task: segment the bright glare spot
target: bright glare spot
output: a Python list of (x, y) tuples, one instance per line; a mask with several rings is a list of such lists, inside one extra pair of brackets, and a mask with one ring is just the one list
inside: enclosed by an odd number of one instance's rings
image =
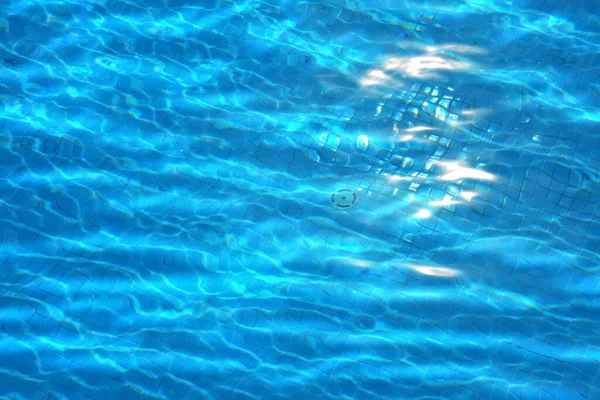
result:
[(474, 116), (482, 117), (489, 114), (491, 110), (487, 108), (480, 108), (478, 109), (474, 109), (459, 111), (462, 115), (467, 116), (476, 117)]
[(361, 136), (358, 136), (356, 143), (357, 148), (362, 151), (366, 151), (368, 149), (369, 143), (369, 139), (368, 137), (364, 135), (359, 135)]
[(381, 83), (380, 81), (373, 79), (361, 79), (359, 83), (360, 83), (361, 86), (372, 86)]
[[(423, 55), (411, 57), (389, 57), (383, 64), (383, 70), (389, 70), (400, 71), (410, 76), (423, 78), (436, 76), (435, 71), (442, 70), (465, 70), (475, 68), (472, 64), (458, 59), (446, 53), (450, 52), (459, 53), (484, 54), (487, 50), (477, 47), (458, 44), (448, 44), (439, 46), (431, 45), (424, 48), (406, 42), (401, 45), (405, 48), (421, 49)], [(383, 71), (377, 69), (369, 72), (360, 82), (363, 86), (382, 84), (391, 78)]]
[(464, 121), (460, 121), (452, 120), (448, 121), (447, 119), (446, 123), (451, 126), (455, 126), (470, 125), (474, 124), (472, 120)]
[(467, 201), (471, 201), (477, 194), (476, 192), (468, 191), (466, 192), (462, 192), (458, 195)]
[(465, 62), (442, 57), (442, 56), (429, 55), (425, 56), (408, 57), (396, 58), (389, 58), (384, 64), (384, 68), (387, 70), (398, 70), (405, 73), (410, 76), (424, 78), (433, 77), (437, 76), (432, 71), (445, 70), (451, 70), (455, 71), (471, 69), (472, 65)]
[(403, 142), (408, 141), (409, 141), (415, 138), (415, 136), (413, 135), (404, 135), (400, 137), (399, 140)]
[(368, 73), (368, 76), (372, 78), (385, 79), (386, 77), (386, 76), (384, 72), (379, 70), (373, 70)]
[(389, 70), (394, 70), (400, 68), (400, 62), (398, 62), (402, 59), (396, 58), (390, 58), (384, 65), (385, 68)]
[(446, 277), (452, 277), (458, 275), (459, 271), (448, 268), (442, 267), (435, 267), (419, 265), (414, 265), (410, 267), (416, 271), (422, 274), (431, 276)]
[(441, 180), (452, 181), (464, 179), (468, 178), (486, 180), (495, 180), (495, 176), (486, 172), (474, 169), (465, 168), (453, 171), (448, 173), (444, 175), (440, 178)]
[(358, 259), (349, 259), (349, 263), (354, 266), (364, 268), (372, 268), (376, 265), (372, 262)]
[(441, 206), (441, 207), (450, 205), (459, 204), (460, 204), (460, 202), (455, 200), (445, 199), (444, 200), (434, 201), (428, 203), (429, 205), (434, 206)]
[(430, 131), (434, 129), (435, 128), (423, 126), (416, 126), (418, 127), (414, 127), (406, 129), (405, 128), (405, 132), (415, 132), (426, 131)]
[(388, 176), (387, 179), (388, 181), (393, 183), (403, 181), (409, 181), (413, 179), (413, 177), (406, 176), (392, 175), (393, 176)]
[(437, 162), (437, 164), (442, 166), (446, 171), (444, 175), (440, 177), (440, 180), (449, 181), (459, 180), (469, 178), (473, 179), (490, 180), (495, 180), (496, 176), (487, 172), (463, 166), (461, 162)]
[(381, 84), (389, 80), (389, 77), (383, 71), (379, 70), (372, 70), (367, 73), (367, 77), (360, 80), (360, 84), (363, 86), (369, 86)]
[(431, 211), (425, 209), (421, 209), (416, 213), (412, 216), (416, 218), (425, 219), (431, 217), (432, 214)]
[(445, 51), (452, 51), (458, 53), (470, 53), (483, 54), (488, 53), (486, 49), (474, 46), (455, 44), (449, 44), (445, 45), (437, 46), (436, 50)]

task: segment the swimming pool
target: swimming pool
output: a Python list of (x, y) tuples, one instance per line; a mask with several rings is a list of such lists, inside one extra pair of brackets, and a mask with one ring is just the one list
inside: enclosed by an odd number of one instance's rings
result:
[(599, 21), (596, 1), (310, 1), (5, 1), (0, 12), (0, 286), (0, 397), (10, 399), (600, 399), (599, 275), (600, 255)]

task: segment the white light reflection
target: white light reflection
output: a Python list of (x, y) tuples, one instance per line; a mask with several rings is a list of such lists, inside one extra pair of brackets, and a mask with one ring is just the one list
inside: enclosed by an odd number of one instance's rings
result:
[(413, 217), (421, 219), (425, 219), (431, 217), (432, 214), (431, 211), (424, 209), (422, 209), (417, 212), (418, 213), (413, 214)]
[(386, 176), (387, 181), (391, 182), (392, 183), (403, 181), (409, 181), (421, 179), (426, 179), (426, 177), (416, 176), (407, 176), (393, 175), (389, 175), (391, 176)]
[[(386, 180), (391, 183), (403, 181), (408, 181), (430, 179), (444, 181), (456, 181), (466, 179), (471, 179), (488, 180), (493, 181), (497, 179), (495, 175), (478, 169), (467, 167), (461, 162), (457, 161), (451, 162), (431, 161), (431, 163), (441, 166), (446, 171), (443, 175), (437, 179), (426, 176), (420, 176), (416, 175), (410, 176), (406, 176), (394, 175), (386, 176)], [(474, 192), (464, 192), (459, 195), (469, 201), (478, 194)]]
[(456, 200), (447, 199), (443, 199), (445, 200), (433, 201), (429, 202), (428, 204), (431, 206), (435, 206), (442, 207), (452, 205), (461, 204), (461, 202)]
[(364, 268), (371, 268), (375, 267), (375, 263), (364, 260), (358, 259), (348, 259), (349, 264), (350, 264), (357, 267)]
[(453, 277), (458, 275), (459, 271), (450, 268), (442, 267), (435, 267), (423, 265), (410, 265), (411, 269), (424, 275), (442, 277)]
[[(374, 69), (368, 72), (360, 81), (361, 86), (369, 86), (385, 84), (389, 84), (392, 79), (385, 71), (398, 71), (408, 76), (419, 78), (430, 78), (437, 77), (436, 71), (446, 70), (451, 71), (458, 71), (474, 69), (474, 65), (466, 61), (461, 60), (451, 53), (459, 54), (460, 53), (481, 54), (485, 53), (485, 49), (473, 46), (457, 44), (449, 44), (437, 46), (428, 46), (424, 48), (407, 42), (400, 45), (405, 49), (410, 48), (420, 50), (425, 54), (409, 57), (389, 57), (383, 63), (380, 69)], [(391, 82), (396, 84), (399, 82)]]
[(418, 137), (415, 135), (410, 133), (404, 135), (398, 136), (392, 139), (393, 140), (400, 142), (405, 142), (412, 141), (416, 143), (423, 143), (427, 142), (427, 139)]
[(470, 202), (472, 199), (478, 195), (476, 192), (468, 191), (466, 192), (462, 192), (458, 195), (462, 198)]
[(392, 70), (404, 72), (406, 75), (417, 78), (433, 78), (438, 76), (434, 71), (445, 70), (457, 71), (470, 69), (473, 67), (472, 64), (465, 62), (440, 56), (426, 55), (428, 56), (404, 57), (393, 57), (387, 60), (383, 65), (386, 70)]
[(460, 111), (460, 113), (466, 116), (475, 116), (482, 117), (489, 114), (491, 110), (486, 108), (482, 108), (480, 109), (476, 109), (466, 110)]
[(361, 79), (359, 83), (363, 86), (370, 86), (377, 85), (385, 83), (391, 79), (384, 71), (378, 70), (372, 70), (367, 73), (367, 76)]
[(463, 45), (459, 44), (448, 44), (446, 45), (434, 46), (430, 46), (426, 49), (430, 52), (436, 52), (451, 51), (457, 53), (487, 54), (487, 50), (476, 46)]
[(492, 174), (488, 173), (484, 171), (464, 166), (461, 162), (440, 162), (436, 162), (436, 164), (441, 166), (445, 169), (446, 173), (439, 178), (440, 180), (447, 181), (452, 181), (466, 179), (495, 180), (496, 176)]
[(432, 127), (422, 126), (417, 126), (415, 127), (408, 128), (403, 131), (408, 132), (418, 132), (427, 131), (438, 130)]

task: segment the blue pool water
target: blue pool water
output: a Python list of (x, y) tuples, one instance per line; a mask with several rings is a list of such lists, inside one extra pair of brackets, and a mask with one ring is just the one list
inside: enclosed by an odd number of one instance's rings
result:
[(61, 399), (437, 399), (600, 400), (600, 21), (598, 0), (546, 1), (412, 1), (134, 0), (120, 1), (0, 0), (0, 397), (12, 400)]

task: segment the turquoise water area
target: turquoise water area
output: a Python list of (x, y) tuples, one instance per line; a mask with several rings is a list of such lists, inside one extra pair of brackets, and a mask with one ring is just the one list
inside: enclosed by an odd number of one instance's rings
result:
[(0, 0), (0, 398), (13, 400), (62, 399), (142, 400), (213, 399), (453, 399), (600, 400), (600, 55), (600, 3), (596, 0), (433, 1), (115, 0)]

